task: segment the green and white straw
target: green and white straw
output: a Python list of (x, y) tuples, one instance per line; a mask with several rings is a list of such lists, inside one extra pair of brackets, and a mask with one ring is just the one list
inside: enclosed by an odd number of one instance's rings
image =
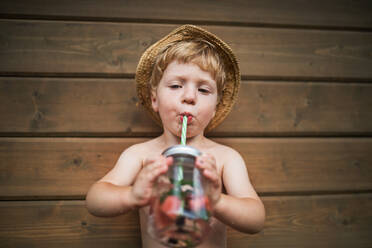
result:
[[(186, 141), (187, 125), (187, 121), (188, 119), (186, 115), (184, 115), (183, 118), (182, 128), (181, 139), (181, 145), (186, 145)], [(177, 167), (178, 169), (177, 178), (178, 184), (183, 178), (183, 170), (182, 163), (181, 165)]]
[(182, 129), (181, 138), (181, 145), (186, 145), (186, 141), (187, 125), (187, 120), (188, 118), (185, 114), (183, 117)]

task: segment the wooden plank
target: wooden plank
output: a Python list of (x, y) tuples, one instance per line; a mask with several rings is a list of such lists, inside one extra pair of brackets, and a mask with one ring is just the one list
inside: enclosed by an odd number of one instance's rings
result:
[[(77, 22), (34, 21), (19, 20), (1, 20), (0, 27), (4, 34), (0, 36), (0, 73), (38, 73), (97, 74), (111, 74), (134, 73), (140, 56), (147, 47), (172, 30), (177, 25), (153, 24)], [(314, 30), (259, 28), (241, 27), (207, 26), (208, 30), (214, 33), (231, 45), (240, 62), (242, 74), (249, 77), (261, 77), (265, 78), (284, 77), (348, 79), (368, 80), (372, 78), (372, 59), (370, 55), (372, 51), (372, 34), (367, 32), (326, 31)]]
[(372, 111), (369, 110), (372, 105), (372, 89), (370, 84), (360, 84), (356, 83), (344, 84), (333, 83), (293, 82), (255, 81), (243, 81), (238, 100), (232, 111), (224, 122), (211, 133), (217, 135), (242, 136), (253, 135), (251, 136), (259, 135), (263, 136), (268, 135), (284, 135), (288, 136), (305, 135), (327, 136), (335, 135), (344, 136), (349, 134), (353, 135), (357, 135), (370, 133), (372, 126)]
[(287, 197), (263, 197), (264, 204), (267, 212), (267, 217), (263, 231), (256, 235), (246, 235), (229, 229), (228, 238), (228, 247), (240, 248), (251, 247), (301, 247), (305, 248), (318, 247), (370, 247), (372, 243), (372, 229), (370, 228), (372, 223), (372, 198), (370, 194), (362, 195), (339, 195)]
[(62, 247), (66, 246), (71, 247), (141, 247), (140, 232), (138, 216), (137, 212), (133, 212), (127, 215), (123, 215), (115, 218), (100, 218), (90, 215), (85, 207), (85, 201), (60, 201), (10, 202), (0, 202), (0, 214), (1, 218), (0, 231), (0, 247)]
[[(372, 189), (372, 139), (362, 138), (316, 138), (292, 139), (258, 138), (254, 139), (246, 138), (222, 138), (215, 141), (228, 145), (240, 152), (246, 162), (252, 183), (260, 194), (292, 193), (347, 192), (368, 191)], [(81, 199), (86, 193), (91, 184), (99, 179), (113, 167), (121, 152), (130, 145), (144, 141), (146, 139), (134, 138), (0, 138), (0, 199), (59, 198), (76, 198)]]
[[(230, 228), (228, 230), (228, 247), (347, 247), (370, 247), (371, 243), (372, 231), (370, 227), (372, 223), (372, 198), (371, 194), (335, 195), (305, 197), (301, 196), (291, 197), (263, 197), (267, 215), (264, 230), (256, 235), (249, 235), (237, 232)], [(0, 202), (0, 215), (1, 219), (0, 232), (0, 247), (23, 247), (27, 246), (44, 247), (59, 247), (63, 246), (76, 247), (141, 247), (137, 212), (133, 212), (127, 215), (113, 218), (99, 218), (91, 216), (87, 211), (83, 201), (48, 201), (24, 202)]]
[[(136, 107), (137, 100), (134, 79), (83, 79), (49, 78), (14, 78), (2, 77), (0, 81), (0, 134), (5, 135), (77, 135), (154, 136), (160, 134), (161, 130), (150, 118), (140, 105)], [(369, 106), (372, 106), (372, 84), (352, 84), (297, 82), (251, 81), (243, 81), (238, 101), (233, 110), (224, 122), (209, 134), (213, 137), (220, 136), (281, 136), (313, 135), (322, 136), (338, 135), (345, 136), (372, 133), (372, 113)]]
[(194, 22), (199, 23), (213, 22), (222, 23), (236, 23), (248, 25), (296, 25), (344, 28), (348, 27), (361, 28), (372, 28), (372, 19), (370, 13), (372, 9), (371, 2), (367, 0), (355, 1), (342, 0), (336, 1), (299, 1), (287, 0), (278, 2), (274, 0), (258, 1), (260, 0), (246, 1), (233, 0), (228, 2), (212, 1), (201, 1), (191, 0), (186, 3), (182, 1), (167, 0), (154, 2), (153, 0), (137, 1), (119, 1), (115, 0), (97, 1), (78, 1), (66, 0), (62, 2), (54, 0), (50, 1), (46, 4), (41, 0), (35, 0), (31, 3), (26, 0), (15, 1), (3, 0), (0, 4), (0, 14), (21, 17), (27, 16), (38, 18), (45, 16), (61, 19), (82, 19), (115, 20), (132, 19), (142, 21)]
[(99, 179), (111, 169), (115, 164), (121, 152), (129, 146), (138, 142), (144, 141), (144, 139), (110, 139), (89, 138), (85, 139), (71, 138), (58, 138), (36, 139), (21, 138), (11, 139), (3, 138), (1, 142), (0, 162), (2, 170), (0, 184), (4, 196), (30, 196), (35, 197), (42, 196), (65, 197), (84, 196), (91, 184)]
[(0, 122), (0, 130), (4, 133), (29, 133), (35, 135), (49, 133), (54, 134), (58, 133), (62, 134), (83, 135), (112, 134), (124, 136), (160, 134), (161, 128), (154, 123), (142, 107), (136, 107), (137, 99), (134, 80), (122, 79), (78, 79), (12, 78), (0, 78), (0, 114), (2, 118)]
[(252, 182), (256, 187), (257, 191), (262, 193), (269, 192), (273, 193), (278, 192), (308, 192), (347, 191), (370, 190), (372, 185), (372, 158), (371, 153), (372, 143), (372, 139), (366, 138), (289, 138), (285, 139), (269, 138), (258, 138), (254, 139), (246, 138), (221, 138), (215, 140), (233, 148), (240, 152), (246, 163)]

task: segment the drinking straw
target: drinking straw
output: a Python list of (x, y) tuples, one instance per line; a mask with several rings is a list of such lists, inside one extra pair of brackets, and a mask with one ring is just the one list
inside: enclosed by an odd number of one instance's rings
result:
[[(182, 128), (181, 139), (181, 145), (186, 145), (186, 141), (187, 125), (187, 119), (188, 119), (186, 115), (184, 115), (183, 118)], [(178, 167), (178, 182), (180, 182), (183, 178), (183, 169), (182, 165)]]
[(182, 129), (181, 140), (181, 145), (186, 145), (186, 140), (187, 124), (187, 120), (188, 118), (185, 114), (183, 117)]

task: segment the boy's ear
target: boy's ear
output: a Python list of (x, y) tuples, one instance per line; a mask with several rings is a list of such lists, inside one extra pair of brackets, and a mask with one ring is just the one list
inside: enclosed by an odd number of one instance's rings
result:
[(158, 103), (157, 99), (156, 90), (151, 90), (151, 97), (152, 107), (155, 112), (158, 112)]
[(219, 98), (216, 104), (213, 112), (212, 119), (214, 118), (216, 113), (219, 102)]
[(213, 112), (212, 118), (211, 118), (212, 120), (215, 116), (217, 107), (216, 106)]

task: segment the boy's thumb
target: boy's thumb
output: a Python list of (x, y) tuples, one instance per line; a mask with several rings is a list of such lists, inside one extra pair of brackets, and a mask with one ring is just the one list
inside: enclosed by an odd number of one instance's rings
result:
[(166, 158), (166, 162), (167, 166), (171, 166), (173, 163), (173, 158), (174, 157), (170, 156)]

